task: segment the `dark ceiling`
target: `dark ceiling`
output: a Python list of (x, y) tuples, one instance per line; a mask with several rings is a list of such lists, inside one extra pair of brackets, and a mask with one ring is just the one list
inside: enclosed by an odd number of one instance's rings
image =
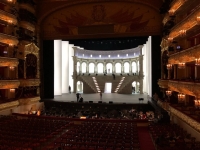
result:
[(90, 50), (103, 50), (107, 51), (112, 50), (121, 50), (133, 48), (137, 47), (137, 46), (145, 44), (147, 41), (148, 37), (144, 36), (146, 37), (136, 37), (118, 38), (100, 39), (89, 39), (73, 40), (69, 40), (69, 41), (70, 44), (74, 44), (74, 46), (79, 46), (85, 49)]

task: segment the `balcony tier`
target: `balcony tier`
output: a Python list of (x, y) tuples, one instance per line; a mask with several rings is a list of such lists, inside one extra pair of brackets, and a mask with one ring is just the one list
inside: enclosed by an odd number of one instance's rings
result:
[(5, 34), (1, 33), (0, 34), (0, 43), (3, 43), (8, 45), (12, 44), (13, 45), (17, 45), (19, 41), (18, 41), (17, 37)]
[(183, 61), (183, 63), (195, 61), (196, 58), (200, 58), (200, 44), (196, 46), (190, 48), (177, 53), (175, 53), (171, 55), (170, 56), (168, 60), (168, 63), (173, 64), (177, 64), (181, 62), (182, 63)]
[(19, 3), (19, 8), (28, 10), (30, 12), (34, 14), (35, 14), (35, 9), (32, 7), (34, 6), (32, 6), (28, 3)]
[(20, 80), (20, 86), (24, 87), (31, 86), (39, 86), (40, 84), (40, 79), (23, 79), (25, 80), (20, 79), (19, 82)]
[(6, 21), (8, 23), (16, 25), (17, 24), (17, 20), (16, 16), (12, 14), (2, 10), (0, 10), (0, 20)]
[(32, 23), (25, 21), (20, 21), (19, 24), (20, 27), (24, 28), (33, 32), (35, 31), (35, 25), (32, 24)]
[(168, 88), (168, 84), (169, 80), (161, 80), (161, 78), (158, 82), (158, 84), (160, 88), (164, 88), (167, 89)]
[(18, 88), (20, 84), (21, 83), (17, 80), (0, 80), (0, 89), (11, 89)]
[(6, 109), (18, 106), (19, 105), (19, 101), (17, 100), (14, 101), (1, 104), (0, 105), (0, 110)]
[(18, 63), (18, 59), (14, 58), (2, 57), (1, 57), (0, 58), (0, 66), (10, 66), (14, 67), (18, 66), (19, 61)]

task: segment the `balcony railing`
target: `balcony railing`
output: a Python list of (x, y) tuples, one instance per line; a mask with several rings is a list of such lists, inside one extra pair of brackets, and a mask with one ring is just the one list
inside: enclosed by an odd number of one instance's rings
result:
[(18, 80), (20, 81), (20, 86), (22, 87), (35, 86), (39, 86), (40, 84), (40, 79), (22, 79)]
[(12, 24), (16, 25), (17, 24), (17, 20), (16, 16), (5, 11), (1, 10), (0, 11), (0, 20), (2, 20), (10, 24)]
[(0, 43), (3, 43), (9, 45), (17, 45), (19, 41), (18, 41), (17, 37), (5, 34), (1, 33), (0, 34)]
[(20, 83), (18, 80), (0, 80), (0, 89), (14, 89), (19, 87)]

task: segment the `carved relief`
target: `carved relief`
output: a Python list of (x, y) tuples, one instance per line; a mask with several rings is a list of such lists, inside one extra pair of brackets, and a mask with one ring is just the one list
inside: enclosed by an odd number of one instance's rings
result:
[(17, 59), (13, 58), (1, 57), (0, 58), (0, 66), (13, 66), (14, 67), (18, 66), (18, 62), (19, 63)]
[(20, 84), (21, 83), (17, 80), (1, 80), (0, 85), (0, 89), (9, 89), (18, 88)]
[(158, 83), (159, 87), (162, 88), (166, 88), (167, 90), (168, 86), (168, 82), (170, 81), (166, 80), (159, 80)]
[(186, 50), (182, 51), (178, 53), (176, 53), (172, 55), (170, 55), (170, 58), (168, 60), (169, 63), (172, 64), (177, 64), (181, 62), (186, 62), (184, 63), (188, 62), (195, 61), (196, 58), (200, 58), (200, 43), (199, 45), (192, 47)]
[(16, 37), (9, 35), (1, 33), (0, 34), (0, 42), (5, 44), (9, 44), (8, 45), (12, 43), (13, 45), (17, 45), (19, 41), (18, 41), (17, 37)]
[(40, 84), (40, 79), (27, 79), (25, 80), (19, 80), (20, 82), (20, 86), (24, 87), (29, 86), (39, 86)]

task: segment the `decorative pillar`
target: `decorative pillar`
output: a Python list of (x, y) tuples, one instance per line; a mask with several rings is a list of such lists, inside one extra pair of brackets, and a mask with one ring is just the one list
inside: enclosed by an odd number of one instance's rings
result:
[(143, 94), (143, 79), (140, 80), (140, 85), (139, 90), (140, 88), (140, 94)]
[(40, 62), (39, 64), (39, 58), (38, 57), (40, 56), (37, 56), (37, 71), (36, 78), (40, 78), (40, 64), (39, 66)]
[(195, 65), (195, 79), (198, 79), (198, 66)]
[(73, 85), (73, 93), (77, 93), (77, 79), (75, 77), (74, 79), (73, 82), (74, 80)]
[(121, 66), (121, 73), (124, 73), (124, 63), (122, 61)]
[(171, 69), (168, 69), (168, 79), (171, 79)]
[(82, 61), (80, 61), (80, 64), (79, 73), (82, 74)]
[(94, 65), (95, 65), (94, 68), (94, 72), (96, 75), (98, 71), (97, 70), (97, 62), (95, 62)]
[(174, 79), (177, 79), (177, 64), (172, 65), (174, 66)]
[(26, 58), (25, 56), (24, 65), (24, 79), (26, 79)]
[(18, 79), (18, 66), (16, 66), (15, 69), (16, 79)]
[(132, 62), (130, 60), (129, 65), (129, 74), (132, 74)]
[(139, 58), (139, 65), (140, 69), (139, 74), (141, 76), (143, 76), (143, 55), (140, 55)]
[(113, 61), (112, 66), (112, 73), (115, 74), (116, 73), (115, 70), (115, 63)]
[(89, 62), (87, 60), (86, 65), (86, 72), (88, 75), (89, 71)]

